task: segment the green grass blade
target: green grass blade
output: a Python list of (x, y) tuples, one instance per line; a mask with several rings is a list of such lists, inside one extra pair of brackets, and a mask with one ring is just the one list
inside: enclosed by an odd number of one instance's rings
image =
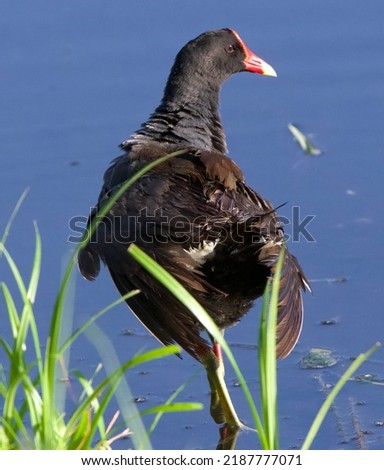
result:
[[(90, 378), (86, 379), (89, 384), (89, 385), (93, 387), (93, 384), (96, 378), (100, 372), (103, 368), (103, 365), (100, 363), (98, 363), (93, 373)], [(82, 401), (84, 398), (86, 394), (86, 390), (83, 390), (83, 392), (80, 396), (79, 401)], [(83, 375), (79, 372), (77, 372), (75, 373), (81, 376)]]
[(363, 362), (367, 360), (371, 354), (377, 350), (381, 345), (380, 343), (376, 343), (366, 352), (359, 355), (352, 363), (344, 373), (327, 397), (316, 416), (302, 446), (301, 450), (308, 450), (310, 447), (325, 417), (341, 389)]
[(3, 295), (7, 309), (9, 323), (11, 328), (12, 336), (15, 340), (20, 325), (20, 321), (15, 303), (11, 294), (7, 286), (3, 281), (0, 284)]
[[(0, 336), (0, 345), (3, 349), (8, 357), (9, 360), (12, 360), (13, 351), (9, 344), (2, 338)], [(0, 363), (0, 367), (1, 369), (1, 365)]]
[[(111, 397), (104, 397), (105, 403), (101, 406), (98, 398), (95, 394), (95, 391), (92, 385), (92, 381), (87, 379), (81, 374), (78, 372), (74, 372), (74, 374), (78, 379), (83, 388), (83, 390), (88, 397), (92, 397), (91, 406), (93, 414), (93, 419), (88, 421), (87, 424), (86, 434), (82, 436), (80, 448), (84, 449), (89, 448), (92, 440), (97, 429), (98, 429), (102, 442), (106, 434), (106, 429), (103, 412)], [(88, 409), (85, 409), (79, 416), (79, 421), (74, 424), (75, 434), (79, 433), (78, 432), (79, 423), (84, 423), (84, 417), (88, 415)], [(78, 448), (80, 444), (76, 440), (71, 443), (71, 448)], [(72, 433), (72, 431), (70, 426), (67, 426), (67, 433), (69, 429)]]
[(39, 422), (39, 417), (41, 414), (41, 397), (29, 377), (29, 369), (25, 368), (24, 364), (21, 362), (18, 373), (8, 384), (6, 397), (5, 398), (3, 409), (3, 414), (4, 418), (7, 422), (12, 423), (14, 418), (15, 412), (17, 413), (18, 406), (16, 404), (16, 399), (18, 389), (21, 383), (24, 389), (24, 393), (27, 401), (30, 414), (30, 419), (32, 427), (36, 427)]
[[(23, 304), (23, 311), (19, 320), (14, 319), (10, 321), (13, 323), (13, 328), (17, 328), (16, 332), (14, 349), (21, 358), (23, 355), (23, 350), (25, 347), (26, 336), (30, 325), (31, 319), (33, 319), (32, 300), (34, 300), (34, 288), (33, 286), (27, 289), (15, 262), (8, 251), (2, 243), (0, 243), (0, 252), (3, 253), (10, 268), (19, 290)], [(39, 271), (40, 267), (37, 262), (33, 269), (32, 276), (32, 281), (34, 284), (36, 275), (33, 270)], [(12, 370), (17, 374), (18, 365), (12, 362), (13, 367)], [(14, 315), (14, 311), (8, 298), (8, 302), (11, 307), (11, 314)], [(13, 376), (11, 372), (11, 381)]]
[(280, 280), (282, 267), (285, 256), (285, 248), (283, 245), (281, 250), (272, 282), (267, 322), (266, 343), (265, 368), (266, 392), (264, 399), (266, 403), (267, 416), (265, 418), (265, 426), (269, 444), (269, 448), (272, 450), (278, 449), (278, 429), (277, 406), (277, 376), (276, 353), (276, 332), (278, 309)]
[(203, 404), (196, 402), (176, 402), (178, 403), (173, 403), (158, 405), (147, 409), (141, 412), (141, 415), (145, 415), (152, 414), (156, 413), (161, 414), (173, 412), (181, 412), (201, 410), (203, 409)]
[[(27, 188), (21, 195), (15, 206), (14, 210), (13, 210), (5, 228), (1, 239), (0, 241), (2, 245), (5, 245), (7, 239), (12, 225), (15, 218), (28, 192)], [(0, 251), (0, 260), (2, 255)]]
[(264, 293), (260, 318), (259, 330), (258, 351), (259, 374), (260, 382), (260, 393), (263, 422), (266, 430), (266, 418), (268, 414), (268, 407), (266, 397), (268, 396), (267, 385), (266, 353), (267, 348), (266, 344), (267, 338), (268, 316), (268, 312), (270, 304), (271, 284), (271, 280), (268, 280)]
[(35, 233), (35, 250), (34, 259), (32, 265), (32, 270), (29, 284), (27, 293), (29, 299), (31, 303), (34, 303), (38, 286), (41, 267), (41, 259), (42, 255), (41, 244), (41, 239), (39, 231), (36, 223), (34, 223)]
[(76, 424), (75, 428), (70, 430), (67, 425), (65, 435), (65, 440), (67, 443), (66, 450), (87, 450), (92, 448), (91, 444), (89, 441), (90, 425), (92, 421), (92, 410), (89, 409), (81, 414), (79, 420)]
[(0, 418), (0, 433), (2, 433), (0, 440), (0, 450), (11, 450), (27, 448), (31, 448), (33, 447), (30, 435), (16, 409), (15, 408), (12, 424), (7, 420), (1, 417)]
[[(13, 259), (8, 251), (2, 243), (0, 243), (0, 250), (4, 255), (17, 285), (23, 302), (23, 310), (19, 322), (14, 322), (14, 326), (17, 326), (16, 334), (14, 338), (13, 352), (9, 370), (9, 384), (15, 382), (21, 371), (25, 367), (24, 352), (27, 334), (30, 323), (30, 318), (33, 317), (32, 305), (28, 295), (28, 292), (20, 273)], [(4, 408), (9, 411), (11, 405), (8, 403), (8, 396)]]
[(3, 253), (9, 266), (18, 288), (23, 301), (28, 298), (27, 291), (21, 275), (19, 270), (18, 269), (16, 264), (10, 254), (6, 248), (3, 243), (0, 242), (0, 253)]
[[(31, 305), (35, 302), (38, 285), (39, 283), (41, 268), (42, 251), (40, 234), (36, 223), (34, 224), (35, 232), (35, 251), (29, 283), (27, 291), (27, 295)], [(31, 332), (33, 341), (36, 358), (36, 362), (39, 369), (40, 377), (43, 372), (43, 367), (41, 349), (41, 345), (39, 337), (38, 330), (32, 308), (23, 309), (22, 317), (24, 314), (28, 316), (28, 325)]]
[[(71, 335), (73, 328), (76, 283), (75, 282), (75, 276), (71, 275), (68, 281), (66, 292), (62, 308), (65, 313), (60, 322), (60, 326), (58, 334), (58, 339), (56, 355), (57, 359), (57, 365), (55, 368), (55, 375), (54, 379), (57, 384), (68, 377), (68, 371), (70, 360), (70, 348), (61, 349), (61, 346), (67, 339)], [(58, 413), (60, 414), (65, 412), (66, 391), (65, 387), (56, 387), (55, 400), (55, 407)], [(65, 255), (62, 261), (62, 271), (65, 271), (68, 260), (68, 254)]]

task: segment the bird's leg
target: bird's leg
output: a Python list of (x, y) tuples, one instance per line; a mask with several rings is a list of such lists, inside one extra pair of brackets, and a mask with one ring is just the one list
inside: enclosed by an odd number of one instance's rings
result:
[[(221, 404), (220, 398), (214, 382), (213, 383), (210, 375), (207, 370), (209, 385), (210, 383), (211, 398), (210, 409), (211, 415), (216, 423), (221, 423), (225, 422), (224, 413)], [(224, 363), (222, 354), (222, 350), (221, 346), (217, 342), (212, 339), (213, 343), (212, 351), (217, 359), (217, 364), (216, 375), (221, 377), (224, 384), (225, 384), (224, 380), (225, 372)]]
[[(223, 363), (221, 347), (218, 343), (214, 343), (212, 351), (212, 357), (204, 364), (206, 368), (208, 380), (210, 387), (211, 398), (210, 407), (210, 412), (212, 417), (216, 423), (220, 424), (225, 422), (224, 412), (222, 407), (220, 398), (213, 375), (221, 376), (224, 382), (224, 367)], [(208, 362), (210, 364), (208, 367)]]
[(219, 441), (216, 448), (218, 450), (234, 450), (236, 447), (237, 438), (239, 433), (239, 428), (225, 424), (220, 430), (220, 436)]
[(209, 349), (204, 352), (199, 358), (206, 369), (211, 393), (211, 402), (210, 411), (212, 417), (216, 423), (221, 423), (225, 422), (228, 426), (241, 427), (241, 424), (233, 405), (226, 385), (224, 379), (224, 369), (220, 346), (216, 342), (214, 345), (213, 350)]
[[(211, 396), (211, 402), (210, 407), (211, 415), (217, 423), (221, 423), (225, 422), (224, 415), (219, 396), (214, 384), (210, 378), (208, 373), (208, 379), (210, 384)], [(210, 337), (213, 344), (212, 350), (216, 357), (218, 362), (217, 375), (221, 374), (224, 382), (225, 371), (221, 345), (211, 336)], [(224, 330), (221, 330), (221, 334), (224, 335)]]
[(219, 363), (219, 368), (224, 378), (225, 374), (225, 368), (223, 358), (222, 349), (220, 344), (215, 341), (214, 340), (213, 347), (213, 351)]

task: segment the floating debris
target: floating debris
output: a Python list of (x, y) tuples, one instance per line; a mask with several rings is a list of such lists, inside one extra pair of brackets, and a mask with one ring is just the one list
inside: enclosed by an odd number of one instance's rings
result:
[(136, 333), (135, 329), (124, 329), (121, 331), (121, 335), (126, 336), (135, 336), (136, 334)]
[(348, 281), (348, 279), (344, 277), (339, 277), (337, 278), (331, 279), (327, 279), (327, 282), (339, 283), (343, 283)]
[(330, 320), (321, 320), (320, 323), (322, 325), (327, 325), (325, 326), (333, 325), (337, 324), (337, 321), (333, 319), (328, 319)]
[(140, 397), (135, 397), (134, 400), (135, 403), (142, 403), (147, 401), (147, 398), (146, 397), (138, 396)]
[(323, 348), (311, 348), (307, 354), (307, 355), (302, 358), (300, 362), (300, 366), (305, 369), (317, 369), (331, 367), (335, 365), (339, 361), (332, 355), (333, 351), (332, 350)]
[(149, 334), (146, 332), (138, 332), (135, 328), (131, 329), (126, 328), (120, 331), (120, 335), (125, 336), (145, 337), (149, 337)]
[(289, 122), (288, 127), (288, 128), (297, 142), (298, 142), (303, 151), (307, 154), (313, 156), (317, 156), (321, 154), (321, 150), (314, 145), (308, 137), (299, 130), (297, 126)]
[(310, 279), (309, 281), (310, 285), (312, 283), (318, 282), (337, 283), (343, 283), (348, 281), (348, 278), (344, 277), (337, 277), (335, 278), (328, 278), (314, 279)]
[(379, 376), (378, 374), (373, 374), (368, 373), (364, 374), (358, 375), (354, 377), (354, 380), (361, 382), (365, 382), (370, 383), (376, 385), (384, 385), (384, 379)]

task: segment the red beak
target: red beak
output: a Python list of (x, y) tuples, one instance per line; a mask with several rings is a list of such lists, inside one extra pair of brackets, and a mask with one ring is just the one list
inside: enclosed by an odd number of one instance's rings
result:
[(236, 32), (232, 30), (234, 34), (237, 38), (243, 49), (245, 56), (246, 56), (243, 62), (245, 67), (245, 70), (254, 73), (258, 73), (263, 75), (272, 76), (276, 77), (277, 75), (275, 71), (272, 66), (271, 66), (266, 62), (251, 51), (245, 44)]

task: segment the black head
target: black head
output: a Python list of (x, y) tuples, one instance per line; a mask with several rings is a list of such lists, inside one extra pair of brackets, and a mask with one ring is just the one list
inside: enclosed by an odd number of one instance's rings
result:
[(176, 92), (187, 96), (205, 88), (215, 89), (220, 87), (222, 83), (234, 73), (245, 71), (266, 75), (277, 76), (272, 67), (252, 52), (245, 44), (236, 32), (230, 29), (218, 30), (205, 32), (186, 44), (177, 55), (169, 77), (165, 93), (169, 100)]
[(123, 148), (127, 148), (132, 143), (147, 142), (151, 140), (187, 145), (206, 150), (227, 153), (224, 131), (221, 122), (219, 110), (219, 94), (222, 83), (233, 74), (244, 71), (275, 76), (276, 74), (272, 67), (253, 53), (245, 44), (236, 32), (230, 29), (222, 29), (204, 33), (187, 43), (177, 55), (166, 84), (161, 102), (150, 117), (134, 135), (131, 139), (123, 143)]

